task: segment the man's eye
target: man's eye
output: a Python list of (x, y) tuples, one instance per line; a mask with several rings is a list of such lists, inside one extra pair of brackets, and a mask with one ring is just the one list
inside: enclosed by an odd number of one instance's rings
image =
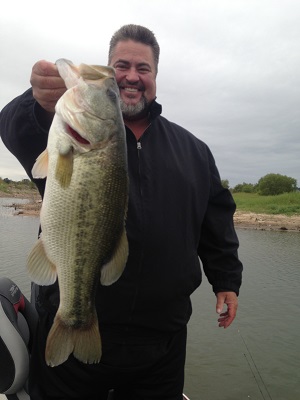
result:
[(141, 73), (146, 73), (150, 72), (150, 69), (146, 67), (141, 67), (141, 69), (140, 67), (138, 71)]
[(115, 67), (115, 69), (122, 70), (124, 70), (128, 67), (126, 65), (122, 64), (117, 64)]

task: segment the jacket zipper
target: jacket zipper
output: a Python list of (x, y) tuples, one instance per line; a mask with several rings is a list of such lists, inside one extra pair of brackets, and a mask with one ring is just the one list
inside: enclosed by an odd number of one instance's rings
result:
[(144, 131), (140, 137), (137, 141), (137, 150), (141, 150), (142, 148), (142, 146), (141, 141), (145, 133), (151, 125), (151, 121)]
[[(136, 146), (137, 146), (138, 164), (138, 170), (139, 184), (140, 200), (142, 204), (143, 193), (141, 185), (141, 180), (140, 159), (140, 151), (142, 150), (142, 146), (141, 141), (143, 137), (144, 134), (151, 124), (149, 124), (149, 125), (137, 141)], [(128, 329), (133, 317), (134, 311), (136, 307), (136, 302), (138, 297), (139, 289), (138, 284), (135, 289), (134, 298), (132, 302), (131, 309), (129, 316), (128, 323)], [(140, 259), (138, 265), (139, 275), (141, 274), (142, 262), (144, 255), (144, 244), (142, 244)], [(142, 214), (143, 212), (143, 205), (141, 206), (142, 210)]]
[[(138, 170), (139, 188), (140, 200), (142, 204), (142, 200), (143, 194), (142, 192), (141, 181), (140, 160), (140, 152), (142, 148), (142, 146), (141, 142), (142, 136), (137, 140), (136, 147), (137, 145), (138, 166)], [(133, 319), (133, 315), (135, 310), (138, 296), (139, 292), (140, 289), (139, 289), (138, 285), (136, 285), (134, 293), (134, 297), (131, 305), (131, 309), (129, 314), (128, 323), (126, 330), (129, 331), (129, 327)], [(143, 243), (142, 245), (140, 257), (138, 264), (138, 271), (139, 277), (141, 273), (142, 263), (142, 262), (144, 251), (143, 249), (144, 247)]]

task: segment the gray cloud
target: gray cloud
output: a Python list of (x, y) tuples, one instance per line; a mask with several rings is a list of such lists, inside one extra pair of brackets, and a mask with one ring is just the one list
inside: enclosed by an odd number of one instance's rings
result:
[[(27, 3), (22, 3), (17, 18), (12, 5), (5, 16), (0, 16), (0, 43), (3, 60), (0, 66), (1, 87), (0, 108), (28, 87), (31, 68), (35, 61), (42, 58), (54, 61), (62, 56), (75, 62), (106, 63), (109, 38), (122, 24), (134, 22), (146, 25), (155, 32), (161, 46), (161, 56), (158, 78), (158, 100), (163, 106), (163, 113), (166, 117), (183, 126), (208, 144), (214, 154), (222, 179), (228, 179), (231, 186), (244, 182), (256, 183), (259, 178), (270, 172), (285, 174), (297, 179), (300, 187), (299, 137), (300, 119), (298, 110), (300, 77), (300, 56), (299, 52), (300, 32), (300, 3), (296, 0), (279, 1), (275, 0), (233, 0), (191, 1), (185, 6), (178, 0), (155, 0), (146, 6), (148, 12), (141, 12), (139, 1), (133, 0), (125, 3), (121, 0), (116, 0), (112, 5), (102, 6), (101, 13), (97, 1), (86, 1), (90, 6), (86, 10), (81, 7), (76, 11), (76, 0), (70, 16), (61, 1), (59, 8), (50, 9), (47, 19), (42, 14), (33, 17)], [(22, 169), (0, 143), (0, 176), (22, 176)], [(100, 12), (90, 13), (96, 3)], [(114, 18), (102, 18), (106, 13)], [(20, 22), (24, 25), (20, 35)], [(32, 0), (33, 5), (39, 2)]]

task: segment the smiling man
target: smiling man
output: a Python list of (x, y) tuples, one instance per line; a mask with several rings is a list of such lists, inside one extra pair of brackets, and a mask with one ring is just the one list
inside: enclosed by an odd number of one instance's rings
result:
[(152, 52), (150, 47), (129, 40), (125, 42), (119, 42), (116, 46), (110, 59), (109, 64), (115, 68), (116, 74), (116, 79), (120, 90), (121, 100), (121, 106), (123, 113), (125, 119), (132, 117), (140, 118), (142, 113), (146, 111), (149, 104), (155, 98), (156, 92), (156, 86), (155, 79), (156, 75)]
[[(114, 389), (114, 400), (182, 400), (186, 347), (187, 327), (192, 311), (190, 296), (201, 283), (202, 275), (199, 260), (216, 296), (216, 310), (220, 327), (228, 328), (235, 318), (238, 304), (237, 298), (241, 283), (242, 265), (238, 258), (238, 242), (233, 223), (235, 204), (229, 191), (223, 188), (214, 159), (208, 147), (191, 133), (161, 115), (162, 108), (156, 101), (156, 79), (159, 57), (159, 46), (153, 33), (147, 28), (137, 25), (124, 25), (112, 36), (109, 51), (109, 64), (115, 68), (125, 126), (128, 158), (129, 196), (126, 229), (129, 245), (129, 256), (124, 273), (116, 283), (108, 287), (98, 286), (96, 304), (103, 346), (103, 355), (99, 364), (90, 365), (82, 364), (72, 356), (63, 364), (55, 368), (48, 367), (45, 362), (45, 342), (58, 306), (58, 284), (40, 288), (36, 303), (40, 319), (31, 357), (30, 394), (32, 400), (76, 399), (106, 400), (110, 389)], [(33, 66), (30, 89), (7, 105), (0, 115), (0, 132), (5, 145), (20, 161), (31, 178), (31, 170), (36, 158), (46, 147), (48, 132), (53, 116), (55, 104), (66, 89), (54, 63), (40, 61)], [(44, 193), (45, 181), (35, 180), (41, 194)], [(202, 329), (199, 325), (199, 337)]]
[(121, 108), (125, 124), (132, 128), (137, 139), (140, 137), (149, 124), (148, 114), (149, 112), (149, 106), (156, 97), (156, 80), (159, 52), (159, 47), (149, 34), (149, 45), (137, 42), (130, 39), (126, 39), (126, 31), (123, 27), (124, 32), (118, 31), (113, 37), (110, 44), (109, 61), (109, 65), (115, 68), (116, 74), (116, 79), (120, 90), (121, 102)]

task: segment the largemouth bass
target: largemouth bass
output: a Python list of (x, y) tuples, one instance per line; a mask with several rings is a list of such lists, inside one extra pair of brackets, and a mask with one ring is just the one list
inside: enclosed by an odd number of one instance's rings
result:
[(27, 265), (29, 275), (33, 281), (40, 285), (51, 285), (58, 279), (60, 295), (60, 304), (47, 339), (45, 357), (48, 365), (55, 366), (65, 362), (71, 353), (79, 360), (85, 363), (98, 363), (101, 357), (101, 341), (95, 304), (95, 296), (98, 285), (111, 285), (121, 276), (128, 257), (128, 247), (125, 225), (128, 195), (127, 157), (124, 125), (119, 104), (119, 92), (114, 75), (114, 70), (109, 67), (84, 65), (76, 66), (69, 61), (61, 59), (56, 62), (60, 75), (64, 80), (68, 89), (57, 103), (53, 122), (50, 129), (46, 150), (38, 157), (32, 171), (33, 176), (37, 178), (47, 177), (45, 192), (40, 217), (42, 232), (40, 237), (29, 254)]

